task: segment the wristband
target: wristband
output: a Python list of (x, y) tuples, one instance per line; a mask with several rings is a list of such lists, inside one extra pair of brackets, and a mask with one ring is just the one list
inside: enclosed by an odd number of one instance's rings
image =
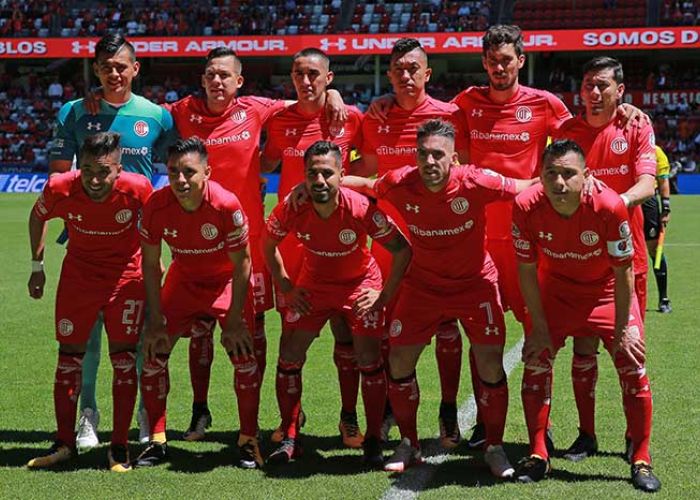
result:
[(44, 271), (44, 262), (43, 260), (39, 261), (35, 260), (31, 260), (31, 265), (32, 273), (35, 273)]
[(671, 209), (670, 208), (670, 198), (662, 197), (661, 199), (662, 211), (668, 213), (670, 213)]
[(630, 206), (630, 201), (629, 197), (625, 194), (621, 194), (620, 197), (623, 201), (626, 207), (629, 208)]

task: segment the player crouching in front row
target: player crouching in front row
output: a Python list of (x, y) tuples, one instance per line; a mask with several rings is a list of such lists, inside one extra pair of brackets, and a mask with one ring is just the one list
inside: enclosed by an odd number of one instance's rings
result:
[(122, 172), (119, 134), (108, 132), (87, 137), (80, 151), (80, 169), (55, 175), (50, 178), (30, 215), (29, 228), (32, 257), (32, 273), (28, 284), (30, 297), (37, 299), (42, 298), (46, 279), (43, 269), (43, 260), (47, 220), (61, 217), (66, 223), (70, 241), (62, 267), (56, 297), (56, 338), (59, 343), (58, 361), (54, 383), (54, 400), (57, 429), (56, 441), (47, 454), (31, 459), (27, 465), (31, 468), (49, 467), (68, 460), (75, 455), (75, 423), (78, 397), (81, 389), (82, 362), (91, 329), (100, 313), (103, 317), (109, 340), (110, 357), (113, 368), (113, 434), (108, 456), (110, 469), (118, 473), (131, 470), (127, 445), (127, 435), (132, 418), (137, 390), (135, 351), (142, 325), (144, 296), (139, 239), (137, 225), (140, 211), (153, 190), (145, 176)]

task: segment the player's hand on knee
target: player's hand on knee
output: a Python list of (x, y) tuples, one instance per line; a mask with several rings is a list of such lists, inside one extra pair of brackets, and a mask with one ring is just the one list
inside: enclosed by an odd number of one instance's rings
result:
[(225, 350), (235, 357), (244, 356), (250, 356), (254, 355), (253, 344), (251, 336), (244, 321), (239, 320), (230, 325), (226, 325), (221, 334), (221, 343)]
[(617, 343), (613, 345), (613, 356), (619, 351), (637, 366), (643, 366), (646, 358), (645, 349), (645, 343), (640, 334), (638, 328), (634, 327), (626, 327), (623, 331), (622, 335)]
[(170, 340), (164, 324), (158, 324), (148, 323), (145, 329), (143, 340), (142, 348), (144, 356), (147, 360), (154, 360), (159, 353), (163, 353), (169, 351)]
[(310, 314), (312, 309), (309, 300), (311, 294), (307, 290), (299, 287), (295, 287), (285, 294), (285, 301), (289, 306), (293, 310), (301, 315), (306, 315)]
[(543, 351), (547, 350), (551, 356), (554, 352), (554, 350), (549, 333), (546, 331), (537, 330), (533, 328), (533, 330), (530, 334), (526, 336), (522, 351), (522, 361), (526, 363), (536, 360), (540, 356)]
[(30, 297), (36, 299), (40, 299), (43, 295), (45, 285), (46, 281), (46, 277), (44, 271), (33, 272), (31, 275), (28, 284), (28, 289)]
[(362, 290), (360, 294), (355, 301), (353, 305), (353, 312), (356, 316), (361, 317), (365, 316), (367, 314), (383, 309), (385, 305), (383, 296), (380, 290), (366, 288)]
[(292, 209), (296, 212), (300, 206), (304, 204), (308, 200), (309, 196), (304, 183), (299, 183), (301, 184), (296, 185), (292, 191), (287, 195), (285, 201), (291, 204)]

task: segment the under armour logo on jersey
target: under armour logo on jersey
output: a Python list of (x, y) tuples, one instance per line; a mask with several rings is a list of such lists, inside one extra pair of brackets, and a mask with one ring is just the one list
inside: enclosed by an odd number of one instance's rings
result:
[(203, 119), (201, 115), (195, 114), (191, 114), (189, 120), (192, 124), (193, 123), (201, 124)]
[(297, 231), (296, 236), (298, 239), (302, 239), (308, 241), (310, 241), (310, 237), (311, 237), (310, 233), (304, 233), (298, 232)]
[(93, 122), (91, 121), (87, 123), (87, 130), (90, 131), (92, 130), (101, 131), (101, 123), (99, 122)]
[(74, 215), (74, 214), (69, 212), (68, 215), (68, 219), (71, 220), (77, 220), (78, 222), (82, 222), (83, 219), (81, 214)]
[(540, 231), (538, 234), (539, 238), (542, 239), (549, 241), (552, 241), (553, 237), (553, 234), (550, 232), (546, 232)]
[(177, 230), (173, 230), (166, 228), (164, 228), (163, 232), (164, 236), (167, 236), (175, 238), (177, 237), (178, 232)]
[(388, 125), (379, 125), (377, 128), (377, 133), (381, 133), (388, 134), (390, 131), (390, 126)]
[(473, 110), (472, 108), (471, 115), (473, 117), (482, 117), (483, 113), (483, 109), (478, 108), (474, 108)]
[(289, 128), (285, 129), (285, 137), (290, 136), (296, 136), (297, 134), (297, 129), (295, 128)]
[(419, 205), (412, 205), (408, 203), (406, 203), (405, 208), (405, 210), (410, 212), (419, 213), (420, 209)]

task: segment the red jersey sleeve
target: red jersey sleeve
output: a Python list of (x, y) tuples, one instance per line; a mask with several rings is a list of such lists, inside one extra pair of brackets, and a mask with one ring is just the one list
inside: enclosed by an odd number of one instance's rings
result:
[(288, 226), (288, 212), (286, 203), (279, 203), (273, 210), (268, 217), (266, 224), (266, 232), (269, 237), (277, 241), (283, 240), (287, 235), (289, 231)]
[(451, 120), (455, 128), (455, 151), (461, 151), (468, 150), (469, 146), (469, 134), (467, 121), (464, 113), (461, 108), (453, 113)]
[(364, 142), (363, 129), (363, 114), (358, 110), (354, 111), (356, 112), (351, 112), (349, 119), (351, 121), (350, 128), (354, 132), (354, 136), (352, 139), (352, 145), (358, 152), (362, 152)]
[(365, 229), (368, 235), (369, 236), (380, 243), (387, 242), (394, 238), (398, 230), (393, 221), (372, 202), (369, 202), (366, 212), (362, 220)]
[(240, 204), (237, 200), (228, 204), (226, 210), (223, 211), (223, 226), (226, 237), (226, 251), (231, 252), (236, 252), (245, 248), (249, 240), (249, 225), (247, 217), (242, 209)]
[(513, 219), (512, 226), (512, 231), (513, 243), (517, 260), (526, 263), (533, 263), (537, 261), (536, 245), (536, 241), (532, 234), (532, 232), (528, 225), (528, 215), (516, 198), (513, 209), (512, 215)]
[(471, 177), (471, 181), (478, 187), (480, 192), (486, 202), (502, 200), (512, 200), (516, 195), (515, 180), (509, 177), (506, 177), (489, 169), (482, 169), (474, 167)]
[(270, 160), (275, 161), (282, 161), (282, 152), (281, 143), (276, 139), (280, 136), (274, 132), (274, 120), (271, 120), (267, 125), (267, 139), (264, 146), (263, 151), (263, 156)]
[(143, 206), (141, 223), (139, 226), (139, 232), (143, 243), (150, 245), (160, 245), (163, 234), (161, 225), (156, 223), (155, 212), (155, 197), (151, 197), (149, 201)]
[(464, 127), (460, 130), (456, 130), (457, 134), (455, 138), (455, 150), (459, 151), (462, 150), (468, 150), (470, 146), (470, 139), (466, 116), (463, 111), (468, 108), (468, 103), (467, 90), (464, 90), (454, 97), (450, 102), (458, 106), (460, 115), (459, 119), (464, 121)]
[(553, 136), (554, 134), (566, 120), (570, 119), (572, 115), (562, 100), (556, 96), (548, 92), (546, 94), (548, 103), (547, 114), (547, 130), (548, 135)]
[(634, 167), (635, 179), (644, 174), (656, 176), (656, 148), (654, 130), (650, 124), (646, 124), (635, 129)]
[(400, 181), (403, 178), (405, 169), (400, 168), (389, 171), (380, 177), (376, 179), (374, 186), (374, 192), (377, 198), (386, 198), (388, 194)]
[(252, 96), (247, 97), (247, 98), (260, 115), (261, 121), (264, 125), (272, 116), (286, 108), (286, 104), (284, 100), (275, 100), (267, 98)]
[(615, 198), (613, 206), (606, 220), (606, 239), (608, 256), (612, 266), (622, 266), (632, 262), (634, 253), (631, 228), (628, 218), (628, 210), (620, 197), (612, 193)]
[(40, 220), (45, 221), (60, 216), (54, 212), (57, 202), (66, 197), (59, 193), (56, 187), (59, 178), (62, 174), (56, 175), (50, 176), (42, 192), (34, 205), (33, 210), (34, 215)]

